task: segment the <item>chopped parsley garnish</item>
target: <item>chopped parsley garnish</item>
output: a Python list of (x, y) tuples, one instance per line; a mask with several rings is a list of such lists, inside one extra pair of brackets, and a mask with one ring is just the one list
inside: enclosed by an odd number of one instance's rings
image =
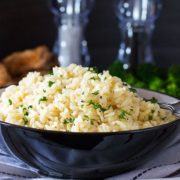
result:
[(94, 125), (94, 121), (91, 119), (90, 121), (91, 125)]
[(28, 122), (28, 121), (27, 117), (23, 117), (24, 122), (25, 126)]
[(40, 100), (39, 98), (39, 105), (41, 101), (47, 101), (47, 99), (44, 95)]
[(29, 104), (28, 109), (32, 109), (33, 107), (34, 106), (30, 105)]
[(99, 79), (98, 75), (97, 77), (94, 76), (89, 79), (91, 80), (98, 80)]
[(148, 117), (148, 120), (152, 120), (153, 118), (153, 114), (155, 111), (156, 110), (152, 109), (151, 112)]
[(127, 86), (129, 85), (125, 82), (123, 82), (124, 87), (125, 86)]
[(119, 117), (122, 121), (122, 119), (126, 119), (127, 115), (129, 115), (129, 113), (127, 111), (123, 110), (122, 109), (119, 115)]
[(111, 105), (109, 105), (108, 108), (109, 109), (113, 106)]
[(9, 105), (12, 105), (12, 101), (13, 100), (9, 99), (8, 100)]
[(29, 114), (28, 110), (26, 109), (28, 108), (21, 106), (23, 107), (22, 111), (23, 110), (24, 117), (23, 118), (25, 126), (28, 122), (28, 118), (27, 117)]
[(44, 88), (43, 90), (44, 94), (46, 91)]
[(154, 97), (150, 98), (152, 99), (145, 99), (145, 98), (143, 99), (147, 102), (148, 101), (154, 104), (158, 102), (158, 100)]
[(51, 81), (48, 81), (48, 86), (50, 87), (56, 82)]
[(26, 116), (30, 115), (29, 114), (27, 111), (23, 114)]
[(98, 73), (98, 71), (97, 67), (91, 67), (88, 69), (90, 72), (97, 73)]
[(137, 91), (136, 89), (130, 87), (129, 89), (128, 87), (129, 91), (130, 91), (134, 93), (138, 92)]
[(84, 114), (83, 121), (90, 121), (90, 124), (93, 125), (94, 125), (94, 120), (89, 118), (86, 114), (85, 116)]
[(99, 103), (95, 103), (94, 101), (90, 100), (89, 103), (89, 105), (93, 105), (94, 109), (101, 109), (99, 110), (103, 112), (106, 111), (106, 109), (102, 107)]
[(54, 75), (53, 71), (49, 71), (49, 75)]
[(83, 120), (89, 120), (89, 117), (86, 115), (84, 115)]
[(67, 124), (72, 123), (75, 121), (75, 118), (68, 118), (64, 120), (63, 124)]
[(99, 93), (98, 89), (97, 91), (93, 92), (92, 94), (94, 95), (98, 95)]
[(153, 118), (152, 114), (151, 116), (150, 114), (148, 117), (148, 120), (152, 120)]
[(24, 116), (28, 116), (29, 114), (28, 110), (26, 110), (28, 109), (24, 107), (23, 110)]
[(149, 101), (152, 103), (157, 103), (159, 101), (154, 97), (152, 97)]

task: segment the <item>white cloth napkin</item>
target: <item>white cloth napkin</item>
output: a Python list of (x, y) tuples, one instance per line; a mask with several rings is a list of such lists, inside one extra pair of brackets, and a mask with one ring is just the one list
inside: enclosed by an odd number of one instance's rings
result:
[[(179, 134), (170, 145), (166, 146), (163, 150), (152, 159), (142, 166), (136, 168), (135, 170), (121, 174), (117, 176), (107, 178), (107, 180), (128, 180), (149, 179), (156, 179), (166, 178), (174, 180), (180, 179), (180, 134)], [(38, 174), (36, 170), (28, 166), (16, 159), (10, 156), (1, 150), (0, 151), (0, 180), (9, 180), (13, 179), (17, 180), (26, 179), (40, 180), (42, 179), (49, 180), (53, 179), (53, 178), (41, 176), (42, 175)]]

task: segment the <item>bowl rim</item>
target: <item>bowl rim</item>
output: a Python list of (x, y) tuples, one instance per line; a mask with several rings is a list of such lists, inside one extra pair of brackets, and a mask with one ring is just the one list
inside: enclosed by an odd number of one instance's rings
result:
[(105, 136), (112, 135), (116, 135), (129, 134), (140, 133), (152, 131), (163, 128), (172, 126), (173, 125), (179, 122), (180, 124), (180, 118), (177, 119), (172, 121), (168, 123), (162, 124), (160, 125), (147, 128), (131, 130), (120, 131), (110, 132), (70, 132), (66, 131), (50, 130), (39, 129), (30, 127), (27, 127), (19, 125), (9, 123), (5, 122), (4, 122), (0, 120), (0, 126), (8, 127), (21, 129), (27, 131), (29, 131), (37, 133), (53, 134), (60, 135), (60, 134), (63, 135), (96, 135)]
[[(0, 120), (0, 126), (2, 126), (2, 125), (6, 127), (18, 128), (23, 130), (40, 133), (54, 134), (69, 135), (98, 135), (102, 136), (113, 135), (130, 134), (135, 133), (142, 133), (146, 131), (146, 132), (155, 130), (163, 128), (168, 127), (179, 122), (180, 122), (180, 117), (178, 117), (178, 118), (170, 122), (163, 124), (151, 127), (139, 129), (131, 130), (120, 131), (110, 132), (71, 132), (67, 131), (49, 130), (39, 129), (35, 128), (18, 125), (6, 122)], [(136, 89), (149, 91), (154, 92), (174, 98), (177, 100), (180, 100), (177, 97), (169, 95), (165, 93), (156, 91), (143, 88), (136, 88)], [(3, 89), (5, 88), (0, 88)]]

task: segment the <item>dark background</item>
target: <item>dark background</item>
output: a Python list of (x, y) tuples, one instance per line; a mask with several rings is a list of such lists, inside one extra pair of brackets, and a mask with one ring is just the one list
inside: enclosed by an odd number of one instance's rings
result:
[[(52, 49), (57, 33), (56, 28), (55, 19), (49, 8), (49, 0), (0, 0), (0, 57), (1, 59), (12, 52), (34, 47), (45, 43), (50, 49)], [(107, 68), (108, 66), (116, 57), (117, 52), (120, 40), (119, 34), (118, 23), (114, 11), (114, 4), (115, 0), (96, 0), (94, 8), (92, 10), (86, 32), (89, 48), (92, 59), (92, 65), (96, 65), (101, 68)], [(156, 27), (153, 38), (153, 46), (156, 62), (159, 66), (166, 67), (172, 64), (180, 64), (180, 0), (163, 0), (163, 9), (161, 15), (156, 24)]]

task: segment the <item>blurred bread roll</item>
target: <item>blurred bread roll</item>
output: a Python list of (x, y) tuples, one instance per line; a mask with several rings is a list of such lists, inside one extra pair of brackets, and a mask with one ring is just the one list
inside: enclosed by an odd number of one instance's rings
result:
[(10, 83), (11, 82), (11, 78), (7, 71), (6, 67), (1, 63), (0, 64), (0, 87), (4, 86)]
[(31, 49), (20, 52), (15, 52), (5, 58), (3, 61), (4, 64), (8, 70), (8, 71), (13, 77), (16, 76), (21, 76), (29, 72), (30, 71), (36, 70), (38, 71), (52, 69), (50, 68), (57, 64), (55, 56), (49, 50), (46, 46), (40, 46), (34, 49)]

